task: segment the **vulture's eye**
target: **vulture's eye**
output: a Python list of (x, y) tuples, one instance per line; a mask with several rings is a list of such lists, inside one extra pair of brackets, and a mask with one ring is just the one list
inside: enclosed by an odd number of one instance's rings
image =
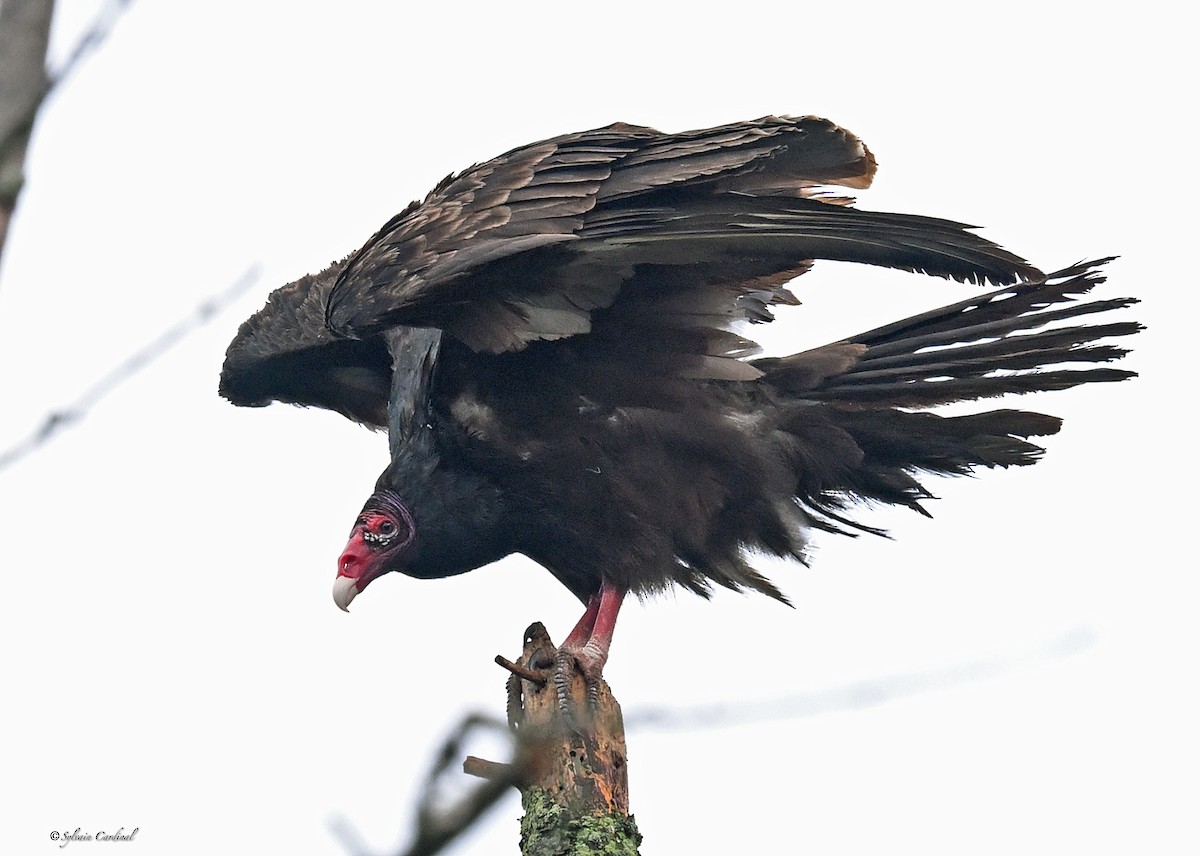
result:
[(365, 524), (361, 530), (363, 540), (377, 548), (388, 548), (402, 532), (401, 526), (395, 519), (382, 515), (368, 515), (363, 516)]

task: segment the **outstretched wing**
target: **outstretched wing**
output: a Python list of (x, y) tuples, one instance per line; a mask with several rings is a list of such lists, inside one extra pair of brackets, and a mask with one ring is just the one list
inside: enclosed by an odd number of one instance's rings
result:
[(956, 223), (935, 219), (860, 211), (847, 207), (849, 200), (826, 194), (826, 184), (868, 187), (876, 167), (872, 155), (855, 136), (824, 119), (768, 118), (671, 136), (640, 126), (616, 125), (526, 146), (444, 181), (425, 201), (400, 213), (351, 258), (330, 295), (326, 322), (338, 335), (366, 338), (395, 325), (434, 326), (447, 330), (473, 350), (496, 353), (523, 348), (531, 341), (559, 339), (592, 331), (593, 314), (621, 299), (644, 300), (642, 292), (685, 291), (699, 303), (753, 296), (759, 304), (790, 299), (781, 286), (817, 258), (848, 260), (923, 271), (964, 280), (1006, 282), (1037, 275), (1036, 269)]
[(849, 260), (916, 270), (963, 280), (1005, 283), (1037, 275), (1035, 268), (956, 223), (930, 218), (860, 211), (826, 189), (828, 185), (867, 188), (876, 169), (873, 156), (855, 136), (823, 118), (770, 118), (672, 135), (623, 123), (529, 145), (445, 179), (423, 202), (413, 203), (349, 258), (275, 291), (265, 308), (242, 325), (227, 354), (219, 391), (236, 404), (261, 405), (273, 400), (324, 407), (374, 427), (386, 427), (392, 360), (384, 335), (400, 326), (441, 328), (476, 353), (520, 352), (532, 342), (599, 334), (584, 350), (603, 363), (605, 347), (644, 352), (674, 373), (690, 377), (747, 378), (759, 371), (742, 360), (754, 345), (727, 330), (734, 320), (769, 321), (771, 304), (796, 302), (784, 286), (817, 258)]

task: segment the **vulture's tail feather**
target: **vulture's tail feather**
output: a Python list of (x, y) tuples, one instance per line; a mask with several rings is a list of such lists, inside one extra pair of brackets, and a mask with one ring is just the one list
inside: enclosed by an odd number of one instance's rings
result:
[(913, 410), (1003, 395), (1063, 389), (1086, 383), (1121, 381), (1135, 376), (1135, 372), (1097, 365), (1122, 358), (1127, 350), (1102, 340), (1130, 335), (1143, 328), (1135, 322), (1062, 324), (1091, 314), (1132, 306), (1136, 298), (1077, 301), (1106, 279), (1099, 269), (1109, 258), (1068, 268), (1035, 281), (1020, 283), (860, 334), (844, 341), (788, 357), (756, 360), (754, 364), (786, 402), (779, 426), (795, 441), (791, 450), (799, 482), (797, 495), (803, 505), (839, 524), (872, 532), (833, 512), (856, 500), (903, 505), (926, 514), (919, 502), (932, 496), (914, 477), (922, 472), (950, 475), (970, 474), (977, 467), (1023, 466), (1037, 462), (1044, 450), (1027, 438), (1057, 433), (1061, 419), (1033, 412), (1005, 408), (952, 417)]

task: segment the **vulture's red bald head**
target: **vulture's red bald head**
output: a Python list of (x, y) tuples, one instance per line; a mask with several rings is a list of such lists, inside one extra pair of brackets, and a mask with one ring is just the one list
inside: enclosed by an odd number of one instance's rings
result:
[(387, 572), (401, 569), (404, 557), (415, 536), (415, 530), (412, 517), (406, 506), (395, 493), (386, 490), (377, 492), (370, 497), (356, 520), (348, 542), (338, 561), (338, 570), (333, 589), (335, 605), (347, 612), (349, 604), (371, 581)]

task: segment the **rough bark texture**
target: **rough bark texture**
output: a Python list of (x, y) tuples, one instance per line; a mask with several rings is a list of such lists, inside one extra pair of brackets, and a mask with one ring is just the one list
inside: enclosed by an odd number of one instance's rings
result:
[(613, 856), (636, 856), (641, 837), (630, 813), (624, 732), (620, 707), (603, 680), (589, 702), (583, 677), (575, 673), (570, 681), (555, 682), (553, 668), (557, 651), (540, 622), (527, 629), (520, 666), (546, 676), (543, 682), (513, 675), (509, 682), (509, 719), (523, 745), (537, 747), (520, 785), (525, 814), (521, 822), (521, 853), (525, 856), (587, 856), (594, 854)]
[(2, 256), (8, 225), (23, 183), (23, 167), (26, 150), (37, 112), (48, 89), (45, 61), (54, 0), (0, 0), (0, 258)]

